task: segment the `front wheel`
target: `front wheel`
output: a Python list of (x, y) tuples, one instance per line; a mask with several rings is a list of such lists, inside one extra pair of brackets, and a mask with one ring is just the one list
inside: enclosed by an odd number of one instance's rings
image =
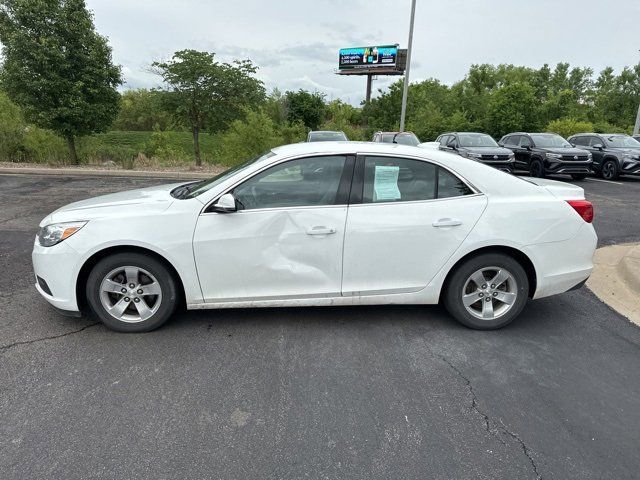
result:
[(606, 160), (602, 165), (600, 173), (602, 178), (608, 180), (615, 180), (618, 176), (618, 168), (617, 163), (613, 160)]
[(529, 173), (531, 177), (540, 178), (545, 178), (545, 169), (542, 160), (538, 159), (533, 159), (530, 164), (529, 169)]
[(119, 253), (100, 260), (89, 274), (86, 287), (86, 296), (91, 309), (108, 328), (122, 332), (146, 332), (158, 328), (168, 320), (176, 308), (178, 296), (175, 280), (164, 264), (152, 257), (136, 253)]
[(580, 180), (578, 181), (584, 180), (587, 176), (587, 174), (571, 174), (571, 178), (574, 180)]
[(525, 271), (518, 261), (508, 255), (497, 253), (487, 253), (467, 260), (455, 270), (447, 282), (443, 296), (444, 306), (453, 317), (465, 326), (475, 329), (484, 330), (498, 329), (510, 323), (519, 315), (527, 301), (529, 288), (529, 282)]

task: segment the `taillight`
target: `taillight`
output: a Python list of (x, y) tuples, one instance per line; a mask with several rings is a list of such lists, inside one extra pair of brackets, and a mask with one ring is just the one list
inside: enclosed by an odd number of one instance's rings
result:
[(588, 223), (592, 223), (594, 216), (594, 211), (592, 203), (588, 201), (584, 200), (568, 200), (567, 203), (582, 217), (584, 221)]

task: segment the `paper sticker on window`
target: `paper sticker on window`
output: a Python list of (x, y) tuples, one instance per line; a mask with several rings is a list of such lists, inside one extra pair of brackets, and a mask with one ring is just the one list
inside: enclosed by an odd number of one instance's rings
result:
[(401, 195), (398, 186), (399, 166), (375, 166), (374, 185), (375, 201), (392, 201), (401, 199)]

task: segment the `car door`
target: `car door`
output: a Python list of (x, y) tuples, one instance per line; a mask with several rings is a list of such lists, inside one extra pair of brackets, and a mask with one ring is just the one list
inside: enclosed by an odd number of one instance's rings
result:
[[(605, 153), (603, 148), (604, 142), (600, 137), (596, 136), (589, 136), (588, 139), (588, 145), (587, 149), (592, 155), (594, 164), (597, 165), (598, 171), (602, 165)], [(601, 148), (596, 148), (597, 145)]]
[(365, 155), (358, 157), (345, 233), (342, 295), (347, 296), (372, 295), (415, 292), (425, 287), (467, 236), (486, 207), (486, 197), (475, 191), (458, 177), (446, 169), (421, 159), (390, 156)]
[(279, 163), (260, 172), (236, 186), (230, 191), (235, 197), (238, 210), (229, 214), (206, 211), (199, 217), (193, 238), (193, 248), (204, 301), (213, 302), (279, 299), (283, 298), (339, 296), (341, 288), (342, 255), (348, 196), (355, 157), (342, 155), (329, 155), (300, 158)]
[(528, 136), (524, 135), (520, 135), (518, 141), (518, 145), (515, 151), (515, 161), (517, 165), (521, 168), (525, 169), (529, 169), (530, 162), (531, 158), (531, 150), (529, 149), (533, 147), (531, 140)]

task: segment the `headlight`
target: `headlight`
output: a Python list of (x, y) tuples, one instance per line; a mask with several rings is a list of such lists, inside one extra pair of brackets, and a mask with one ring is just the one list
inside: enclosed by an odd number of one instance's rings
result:
[(592, 153), (588, 152), (588, 156), (587, 154), (588, 160), (592, 160), (593, 156)]
[(548, 153), (546, 154), (547, 158), (551, 158), (558, 159), (562, 158), (562, 156), (561, 154), (553, 153)]
[(68, 222), (51, 224), (41, 228), (38, 233), (38, 240), (40, 245), (44, 247), (50, 247), (59, 243), (77, 232), (88, 222), (83, 221), (81, 222)]
[(511, 152), (513, 153), (510, 153), (508, 159), (509, 157), (509, 161), (514, 161), (515, 159), (515, 153)]
[(468, 157), (477, 158), (482, 158), (482, 154), (474, 153), (468, 153)]

